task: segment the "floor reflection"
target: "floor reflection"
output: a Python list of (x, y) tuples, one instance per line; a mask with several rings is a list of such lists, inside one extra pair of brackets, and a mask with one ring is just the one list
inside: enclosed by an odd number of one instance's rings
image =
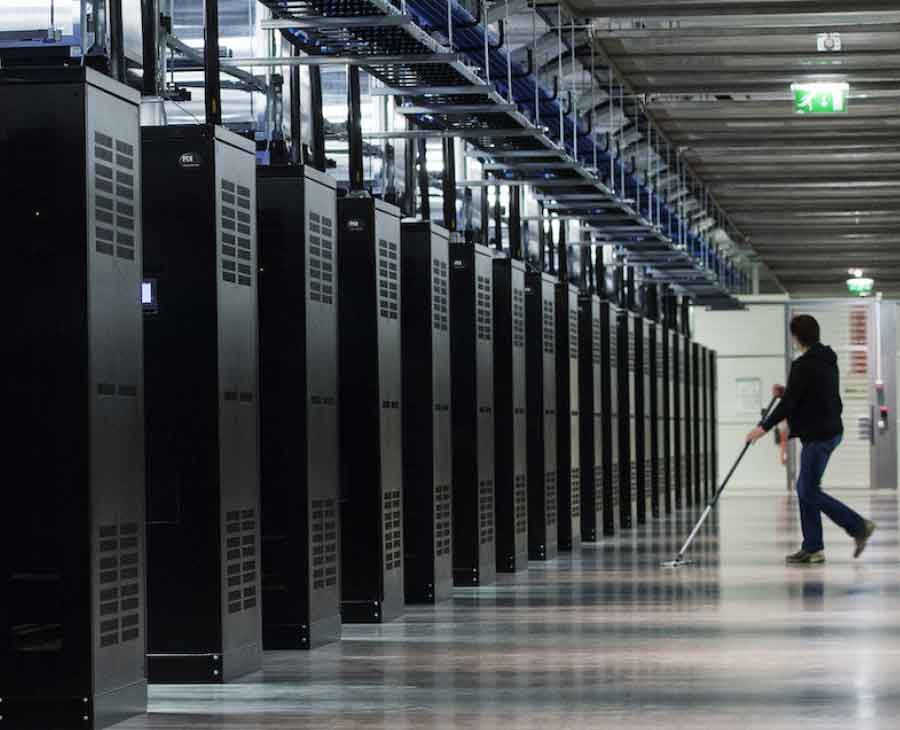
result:
[(692, 509), (603, 542), (585, 545), (577, 555), (537, 564), (518, 576), (502, 576), (494, 587), (458, 590), (453, 600), (437, 607), (413, 609), (400, 620), (382, 627), (348, 626), (342, 643), (308, 653), (268, 653), (263, 672), (223, 687), (151, 687), (151, 714), (122, 724), (119, 730), (253, 728), (608, 728), (748, 728), (895, 728), (900, 714), (900, 581), (898, 577), (898, 514), (896, 493), (843, 492), (838, 495), (880, 525), (863, 561), (852, 561), (852, 541), (828, 522), (825, 533), (828, 562), (823, 566), (789, 567), (782, 560), (800, 540), (795, 498), (781, 490), (727, 493), (691, 549), (694, 564), (674, 571), (659, 566), (677, 552), (700, 512)]

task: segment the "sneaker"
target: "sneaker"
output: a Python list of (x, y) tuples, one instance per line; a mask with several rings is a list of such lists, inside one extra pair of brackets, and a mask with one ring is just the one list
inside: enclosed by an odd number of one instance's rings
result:
[(854, 538), (856, 545), (853, 556), (855, 558), (859, 558), (866, 548), (868, 540), (876, 529), (876, 524), (869, 520), (865, 520), (865, 530), (861, 535)]
[(820, 564), (825, 562), (825, 556), (824, 551), (807, 552), (801, 549), (798, 552), (786, 557), (786, 564)]

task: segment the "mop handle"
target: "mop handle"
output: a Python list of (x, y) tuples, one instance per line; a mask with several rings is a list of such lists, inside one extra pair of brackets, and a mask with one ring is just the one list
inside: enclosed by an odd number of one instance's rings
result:
[[(720, 486), (706, 507), (700, 519), (690, 534), (681, 550), (679, 551), (677, 559), (682, 558), (718, 501), (733, 474), (751, 445), (751, 442), (746, 442), (739, 455)], [(781, 394), (774, 394), (764, 413), (768, 416)]]

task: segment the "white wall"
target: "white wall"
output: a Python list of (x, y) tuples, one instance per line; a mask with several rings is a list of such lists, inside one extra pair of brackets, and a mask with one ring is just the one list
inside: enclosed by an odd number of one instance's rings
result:
[[(741, 298), (748, 308), (744, 311), (710, 311), (697, 307), (693, 311), (694, 340), (718, 352), (718, 400), (719, 476), (723, 479), (743, 446), (744, 435), (759, 421), (758, 411), (770, 402), (772, 385), (785, 383), (785, 305), (787, 296), (749, 296)], [(731, 485), (746, 487), (786, 487), (786, 469), (780, 465), (774, 437), (770, 435), (750, 449), (732, 478)], [(737, 379), (759, 378), (761, 404), (756, 407), (757, 416), (741, 410), (739, 404)]]

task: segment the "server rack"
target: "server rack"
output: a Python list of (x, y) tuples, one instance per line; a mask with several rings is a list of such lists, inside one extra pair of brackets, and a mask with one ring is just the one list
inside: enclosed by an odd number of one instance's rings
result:
[(527, 568), (528, 554), (528, 492), (526, 451), (527, 441), (525, 318), (525, 266), (523, 262), (506, 258), (498, 258), (493, 261), (494, 289), (494, 388), (495, 410), (495, 477), (496, 567), (499, 572), (516, 572)]
[(610, 302), (601, 300), (600, 306), (602, 367), (601, 378), (602, 434), (602, 469), (603, 479), (602, 506), (604, 534), (611, 535), (615, 533), (616, 526), (620, 524), (621, 470), (620, 466), (621, 422), (624, 418), (623, 407), (620, 348), (619, 343), (619, 320), (622, 312)]
[(604, 366), (601, 300), (597, 295), (583, 294), (579, 298), (579, 411), (579, 446), (581, 481), (581, 523), (582, 539), (587, 542), (596, 542), (604, 530), (603, 522), (604, 480), (603, 455), (604, 436), (603, 379)]
[(647, 482), (650, 495), (650, 513), (655, 519), (660, 516), (664, 508), (664, 487), (661, 466), (664, 460), (663, 431), (662, 385), (663, 381), (663, 351), (660, 325), (649, 321), (645, 324), (647, 331), (645, 354), (649, 361), (646, 406), (645, 412), (647, 417), (648, 434), (646, 438), (649, 468)]
[(685, 505), (690, 506), (695, 504), (694, 473), (694, 459), (693, 450), (694, 446), (693, 429), (694, 408), (692, 383), (693, 375), (692, 349), (690, 339), (683, 335), (679, 335), (679, 351), (681, 355), (680, 387), (682, 399), (681, 422), (682, 444), (682, 483), (684, 495)]
[(708, 371), (708, 362), (707, 349), (701, 345), (697, 346), (698, 369), (699, 435), (698, 443), (700, 455), (699, 462), (700, 486), (702, 499), (706, 500), (709, 496), (708, 443), (708, 409), (709, 405), (707, 385)]
[(100, 728), (146, 711), (145, 648), (144, 454), (141, 280), (142, 253), (139, 94), (86, 68), (0, 72), (0, 214), (7, 231), (5, 250), (8, 276), (1, 294), (5, 319), (3, 402), (11, 428), (5, 431), (5, 527), (0, 563), (4, 584), (0, 613), (4, 638), (0, 645), (0, 724), (18, 728)]
[(683, 477), (684, 473), (683, 443), (684, 437), (682, 424), (684, 403), (683, 386), (683, 361), (681, 343), (681, 337), (673, 330), (667, 330), (667, 336), (669, 341), (670, 389), (670, 458), (669, 462), (671, 483), (673, 490), (673, 501), (675, 510), (680, 509), (685, 505)]
[(560, 550), (571, 551), (581, 545), (581, 498), (579, 381), (578, 302), (578, 286), (561, 282), (556, 289), (556, 303), (555, 312), (557, 344), (556, 355), (557, 389), (557, 488), (558, 546)]
[(709, 361), (708, 377), (709, 400), (709, 421), (708, 425), (709, 431), (709, 461), (711, 493), (718, 489), (718, 433), (717, 410), (717, 353), (711, 349), (708, 353)]
[(341, 527), (342, 621), (353, 623), (381, 623), (401, 615), (404, 604), (402, 446), (402, 395), (400, 209), (368, 196), (349, 196), (338, 200), (339, 349), (338, 367), (341, 390), (339, 403)]
[(435, 603), (449, 598), (452, 592), (452, 481), (451, 398), (449, 256), (449, 234), (446, 229), (428, 221), (406, 221), (401, 224), (402, 305), (401, 310), (403, 367), (403, 448), (405, 596), (407, 603)]
[(648, 320), (641, 317), (634, 317), (636, 359), (635, 368), (635, 448), (634, 456), (636, 465), (635, 473), (637, 502), (637, 516), (639, 524), (644, 524), (653, 513), (652, 506), (652, 446), (650, 408), (650, 383), (651, 363), (649, 338), (652, 334)]
[(142, 134), (145, 240), (144, 278), (156, 288), (158, 301), (145, 317), (145, 357), (148, 513), (148, 669), (151, 682), (222, 682), (259, 668), (261, 661), (259, 586), (259, 511), (255, 145), (219, 126), (144, 127)]
[(618, 458), (619, 462), (619, 526), (624, 529), (629, 529), (634, 525), (637, 509), (637, 469), (636, 454), (637, 424), (636, 419), (637, 361), (637, 351), (634, 313), (621, 309), (618, 313), (619, 397), (618, 403), (619, 427)]
[(700, 346), (693, 341), (690, 345), (690, 386), (691, 419), (690, 423), (692, 448), (691, 453), (692, 482), (694, 493), (694, 501), (697, 505), (702, 501), (703, 485), (703, 406), (701, 385), (702, 381), (703, 359)]
[(674, 477), (673, 473), (672, 422), (673, 405), (672, 388), (672, 365), (669, 333), (664, 318), (656, 327), (657, 351), (662, 353), (657, 369), (660, 419), (659, 426), (660, 457), (659, 475), (660, 493), (660, 510), (670, 515), (673, 510)]
[(555, 288), (558, 284), (556, 277), (538, 272), (528, 272), (525, 279), (526, 319), (526, 376), (528, 385), (527, 394), (527, 461), (529, 558), (533, 560), (552, 559), (558, 555), (557, 514), (556, 371)]
[(452, 424), (453, 428), (453, 573), (455, 585), (487, 585), (494, 581), (496, 573), (494, 506), (493, 281), (492, 257), (488, 247), (458, 242), (450, 242), (450, 279), (454, 316), (451, 321)]
[(262, 632), (264, 649), (307, 649), (340, 639), (339, 435), (338, 431), (337, 328), (338, 309), (336, 231), (336, 193), (334, 179), (310, 167), (259, 167), (257, 181), (259, 264), (260, 489), (262, 592)]

